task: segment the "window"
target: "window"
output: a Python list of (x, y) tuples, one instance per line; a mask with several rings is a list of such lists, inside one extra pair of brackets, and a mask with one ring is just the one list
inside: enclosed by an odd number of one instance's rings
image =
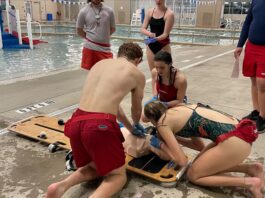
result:
[(225, 1), (224, 14), (247, 14), (248, 10), (250, 6), (250, 1), (244, 0), (246, 1), (237, 1), (227, 0)]

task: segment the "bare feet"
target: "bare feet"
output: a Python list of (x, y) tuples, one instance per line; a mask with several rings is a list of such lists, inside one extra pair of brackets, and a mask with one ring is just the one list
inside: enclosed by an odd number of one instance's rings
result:
[(255, 198), (262, 198), (262, 196), (263, 196), (261, 192), (262, 186), (260, 178), (254, 177), (246, 177), (245, 180), (246, 187), (251, 191), (254, 197)]
[(63, 195), (65, 191), (65, 187), (61, 184), (60, 183), (59, 181), (58, 183), (54, 183), (49, 186), (47, 192), (46, 197), (44, 198), (59, 198)]
[(252, 177), (256, 177), (260, 178), (262, 188), (262, 192), (265, 187), (264, 173), (263, 166), (261, 163), (253, 163), (255, 164), (251, 164), (249, 168), (249, 173), (251, 174), (248, 174)]

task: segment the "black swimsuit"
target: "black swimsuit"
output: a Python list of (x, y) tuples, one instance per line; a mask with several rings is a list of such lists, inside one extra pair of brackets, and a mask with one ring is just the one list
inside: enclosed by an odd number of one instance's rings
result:
[[(167, 9), (164, 14), (162, 18), (157, 19), (153, 17), (153, 14), (155, 10), (155, 8), (154, 8), (150, 21), (149, 20), (150, 29), (152, 33), (155, 33), (156, 37), (157, 37), (163, 34), (165, 26), (165, 22), (164, 17), (166, 13)], [(169, 35), (166, 39), (159, 41), (157, 41), (153, 43), (148, 44), (149, 47), (153, 53), (154, 54), (155, 54), (160, 51), (163, 47), (169, 44), (170, 42)]]

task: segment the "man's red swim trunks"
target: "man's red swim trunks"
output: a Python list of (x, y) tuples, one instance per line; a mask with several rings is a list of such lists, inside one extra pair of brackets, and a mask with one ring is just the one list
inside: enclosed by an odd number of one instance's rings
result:
[(246, 45), (245, 52), (245, 53), (243, 65), (243, 75), (247, 77), (254, 77), (265, 78), (265, 46), (263, 45), (255, 45), (253, 44), (249, 41), (248, 40)]
[(95, 64), (101, 60), (106, 59), (113, 58), (113, 54), (110, 52), (104, 52), (92, 50), (87, 48), (83, 48), (82, 55), (82, 60), (81, 67), (85, 69), (90, 70)]
[(116, 121), (116, 116), (111, 114), (99, 113), (94, 113), (87, 112), (77, 109), (75, 113), (73, 114), (71, 119), (66, 122), (64, 132), (66, 136), (70, 138), (70, 141), (75, 161), (77, 167), (82, 167), (93, 161), (95, 163), (97, 173), (100, 177), (106, 175), (113, 170), (118, 168), (125, 164), (125, 156), (124, 149), (122, 143), (124, 139), (119, 127)]

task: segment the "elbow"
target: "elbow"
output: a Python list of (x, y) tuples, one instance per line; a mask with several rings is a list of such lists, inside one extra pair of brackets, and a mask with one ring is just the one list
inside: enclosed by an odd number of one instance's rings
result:
[(197, 151), (201, 151), (205, 149), (206, 146), (205, 146), (204, 142), (200, 139), (199, 141), (195, 143), (195, 148)]
[(77, 35), (83, 38), (85, 37), (85, 32), (80, 30), (77, 30)]
[(163, 34), (159, 36), (157, 40), (159, 40), (157, 41), (163, 40), (167, 38), (169, 34), (165, 33), (163, 33)]
[(111, 28), (110, 31), (111, 36), (116, 30), (115, 28)]
[(164, 39), (168, 37), (170, 35), (168, 33), (164, 33), (163, 36)]
[(200, 144), (197, 148), (198, 151), (200, 151), (204, 150), (205, 146), (203, 143), (201, 146)]

